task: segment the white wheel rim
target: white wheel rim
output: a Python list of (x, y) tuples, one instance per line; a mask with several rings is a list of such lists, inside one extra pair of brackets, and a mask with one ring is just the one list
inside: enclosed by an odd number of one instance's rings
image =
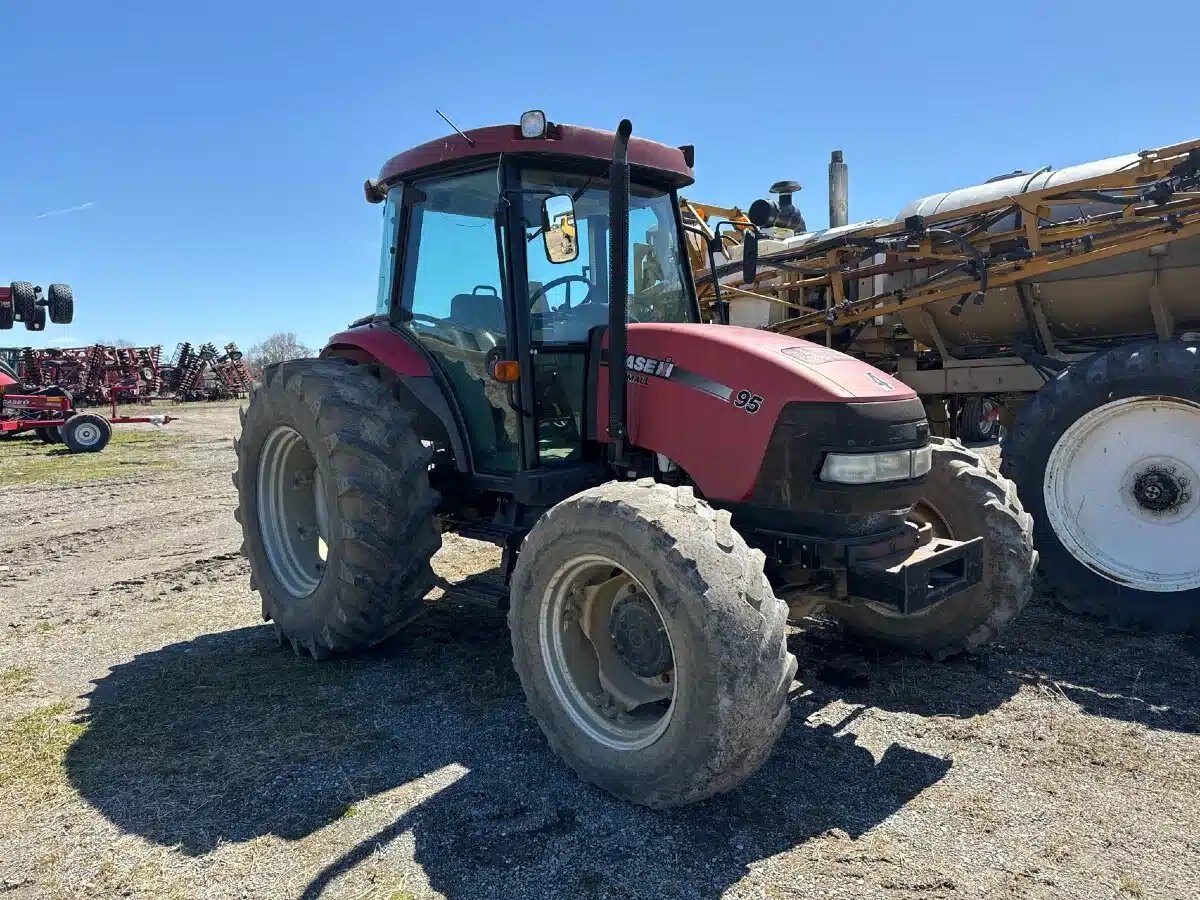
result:
[(1060, 437), (1047, 462), (1043, 486), (1047, 518), (1059, 540), (1077, 561), (1109, 580), (1137, 590), (1162, 593), (1192, 590), (1200, 586), (1200, 479), (1200, 404), (1174, 397), (1137, 396), (1108, 403), (1082, 416)]
[[(668, 625), (657, 600), (625, 569), (605, 556), (590, 554), (576, 557), (559, 568), (551, 578), (539, 608), (539, 642), (543, 665), (557, 698), (575, 725), (600, 745), (619, 751), (635, 751), (649, 746), (660, 738), (672, 720), (678, 688), (677, 668)], [(615, 604), (626, 594), (648, 600), (660, 620), (672, 666), (663, 676), (641, 677), (621, 660), (610, 634), (610, 616)]]
[(94, 424), (90, 423), (83, 423), (75, 429), (75, 439), (78, 444), (85, 447), (93, 446), (99, 442), (101, 437), (100, 429)]
[(259, 532), (267, 559), (281, 586), (291, 597), (300, 598), (310, 595), (320, 583), (326, 567), (330, 524), (323, 477), (307, 444), (297, 431), (287, 426), (279, 426), (269, 434), (260, 452), (257, 479), (258, 520)]

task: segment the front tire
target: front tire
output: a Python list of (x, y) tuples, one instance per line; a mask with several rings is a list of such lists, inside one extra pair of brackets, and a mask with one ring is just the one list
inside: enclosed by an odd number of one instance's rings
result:
[(882, 604), (860, 603), (833, 608), (833, 613), (857, 636), (908, 652), (942, 658), (974, 650), (995, 640), (1028, 603), (1032, 592), (1032, 575), (1038, 556), (1033, 547), (1033, 522), (1021, 505), (1015, 486), (983, 461), (981, 457), (954, 440), (931, 437), (933, 459), (924, 495), (913, 511), (912, 519), (932, 524), (935, 536), (958, 540), (984, 536), (982, 582), (913, 615), (904, 615)]
[(786, 606), (775, 597), (763, 572), (764, 554), (750, 549), (730, 525), (729, 515), (697, 500), (690, 488), (675, 488), (645, 480), (634, 483), (610, 483), (580, 493), (548, 511), (527, 536), (515, 567), (509, 620), (516, 666), (531, 710), (555, 752), (584, 779), (626, 801), (658, 808), (688, 804), (735, 788), (762, 765), (790, 718), (786, 702), (797, 664), (786, 648)]
[(1003, 465), (1035, 519), (1035, 537), (1042, 555), (1043, 571), (1059, 602), (1071, 611), (1093, 615), (1115, 625), (1148, 627), (1160, 631), (1200, 631), (1200, 562), (1194, 548), (1200, 547), (1200, 346), (1178, 342), (1144, 342), (1101, 353), (1080, 362), (1049, 382), (1022, 409), (1004, 446)]
[(432, 518), (437, 499), (428, 479), (429, 454), (412, 427), (413, 417), (370, 371), (338, 359), (307, 359), (267, 367), (262, 386), (253, 392), (236, 447), (239, 467), (233, 478), (239, 494), (238, 517), (251, 570), (251, 587), (261, 593), (263, 619), (272, 620), (297, 653), (304, 647), (314, 658), (363, 649), (393, 635), (422, 612), (424, 596), (435, 583), (430, 561), (441, 543)]

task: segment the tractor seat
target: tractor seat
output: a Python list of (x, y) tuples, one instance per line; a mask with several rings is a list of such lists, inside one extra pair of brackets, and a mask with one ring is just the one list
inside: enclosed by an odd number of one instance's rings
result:
[(450, 318), (458, 327), (471, 330), (491, 332), (498, 335), (505, 335), (506, 329), (502, 301), (498, 295), (490, 294), (473, 293), (456, 295), (451, 299), (450, 310)]

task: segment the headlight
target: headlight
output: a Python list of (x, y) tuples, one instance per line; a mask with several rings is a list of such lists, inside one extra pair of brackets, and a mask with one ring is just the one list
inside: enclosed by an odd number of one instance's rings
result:
[(921, 448), (870, 453), (828, 453), (819, 475), (823, 481), (847, 484), (864, 484), (905, 480), (924, 476), (930, 471), (932, 459), (931, 447), (927, 446)]

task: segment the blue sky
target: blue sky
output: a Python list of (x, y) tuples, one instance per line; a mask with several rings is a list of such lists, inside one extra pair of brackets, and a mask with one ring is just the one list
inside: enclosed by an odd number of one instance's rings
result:
[(1200, 136), (1200, 90), (1181, 43), (1200, 31), (1200, 4), (1163, 0), (1145, 10), (1113, 2), (782, 4), (627, 3), (617, 8), (562, 2), (424, 4), (347, 3), (0, 3), (0, 281), (71, 282), (77, 298), (76, 323), (37, 335), (20, 330), (0, 334), (0, 344), (82, 343), (113, 336), (172, 347), (179, 339), (252, 342), (276, 330), (294, 330), (312, 345), (374, 306), (381, 211), (362, 200), (361, 185), (391, 153), (446, 133), (435, 106), (465, 128), (515, 119), (524, 108), (543, 107), (554, 120), (609, 128), (625, 116), (644, 137), (697, 145), (697, 200), (746, 205), (775, 180), (795, 177), (808, 187), (798, 198), (811, 227), (826, 222), (824, 182), (830, 149), (843, 148), (851, 168), (851, 219), (895, 214), (908, 200), (1022, 167), (1058, 166)]

